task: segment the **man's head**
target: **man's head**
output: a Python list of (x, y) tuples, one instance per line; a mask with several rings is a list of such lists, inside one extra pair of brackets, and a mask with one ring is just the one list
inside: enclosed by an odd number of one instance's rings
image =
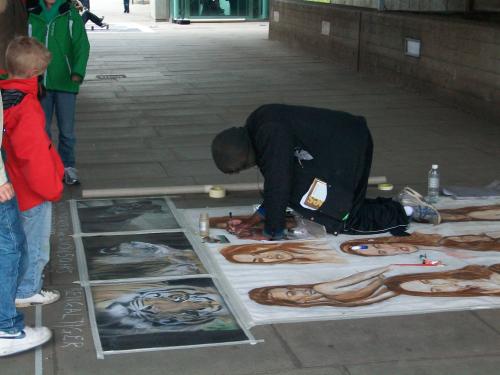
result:
[(6, 69), (10, 77), (25, 78), (30, 78), (42, 74), (46, 69), (51, 59), (51, 53), (39, 42), (33, 38), (22, 36), (20, 36), (13, 39), (9, 44), (7, 48), (5, 57), (6, 63)]
[(255, 154), (251, 140), (246, 129), (242, 127), (232, 127), (221, 132), (216, 136), (212, 142), (212, 157), (218, 169), (225, 173), (236, 173), (240, 171), (251, 167), (255, 165)]

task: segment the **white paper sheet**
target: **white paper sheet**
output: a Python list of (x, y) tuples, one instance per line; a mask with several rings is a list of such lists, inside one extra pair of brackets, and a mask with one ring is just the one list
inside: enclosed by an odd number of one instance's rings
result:
[[(425, 313), (444, 311), (479, 309), (500, 307), (500, 297), (421, 297), (400, 295), (385, 301), (366, 306), (352, 307), (332, 307), (328, 306), (300, 308), (261, 305), (249, 299), (248, 292), (258, 287), (291, 284), (311, 284), (339, 279), (356, 273), (395, 263), (420, 263), (420, 255), (426, 254), (429, 259), (438, 260), (444, 263), (445, 267), (394, 267), (386, 276), (401, 274), (444, 271), (458, 269), (471, 264), (486, 265), (500, 263), (500, 252), (489, 251), (440, 250), (430, 248), (406, 255), (379, 257), (365, 257), (347, 254), (340, 251), (339, 246), (342, 242), (362, 237), (342, 235), (336, 237), (329, 235), (327, 239), (333, 251), (346, 260), (345, 264), (238, 264), (227, 261), (220, 253), (220, 249), (228, 245), (205, 244), (206, 252), (215, 262), (227, 281), (225, 287), (231, 289), (231, 295), (237, 295), (239, 300), (234, 302), (247, 312), (248, 326), (275, 323), (354, 318)], [(472, 222), (446, 223), (436, 226), (424, 224), (411, 224), (410, 232), (434, 233), (448, 236), (454, 235), (487, 233), (491, 235), (500, 236), (500, 221), (494, 222)], [(235, 215), (252, 213), (253, 209), (249, 207), (236, 207), (188, 210), (179, 210), (192, 228), (196, 228), (200, 212), (208, 212), (210, 217), (227, 216), (230, 211)], [(448, 198), (442, 198), (438, 205), (441, 209), (490, 204), (499, 204), (500, 200), (464, 200), (458, 201)], [(212, 234), (225, 234), (233, 244), (250, 243), (256, 241), (242, 241), (222, 230), (212, 229)]]

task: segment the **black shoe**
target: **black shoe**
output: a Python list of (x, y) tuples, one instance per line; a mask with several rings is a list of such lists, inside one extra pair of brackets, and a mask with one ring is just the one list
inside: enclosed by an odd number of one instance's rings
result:
[(67, 185), (76, 185), (80, 183), (76, 168), (70, 167), (66, 167), (64, 173), (64, 183)]

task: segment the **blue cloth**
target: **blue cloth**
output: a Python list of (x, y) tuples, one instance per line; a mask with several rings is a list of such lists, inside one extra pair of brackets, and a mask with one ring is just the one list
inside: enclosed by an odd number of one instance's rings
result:
[(41, 102), (46, 118), (46, 131), (51, 139), (51, 125), (54, 109), (56, 113), (57, 125), (59, 132), (58, 151), (63, 163), (65, 167), (75, 167), (75, 147), (76, 141), (74, 116), (75, 118), (76, 94), (74, 93), (48, 90), (42, 99)]
[(21, 212), (21, 218), (27, 242), (27, 255), (28, 259), (26, 271), (18, 287), (16, 298), (28, 298), (40, 292), (43, 282), (42, 276), (44, 268), (48, 262), (50, 257), (50, 241), (52, 214), (52, 203), (47, 201), (28, 210)]
[(22, 313), (16, 311), (15, 300), (18, 283), (24, 272), (26, 264), (26, 241), (20, 217), (16, 199), (15, 198), (0, 204), (0, 331), (4, 331), (8, 333), (16, 333), (24, 329), (24, 321)]

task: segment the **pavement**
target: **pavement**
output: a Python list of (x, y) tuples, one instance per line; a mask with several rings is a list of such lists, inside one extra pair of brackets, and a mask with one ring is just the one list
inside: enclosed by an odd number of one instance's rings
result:
[[(122, 14), (121, 2), (116, 0), (94, 1), (91, 9), (99, 15), (105, 15), (111, 29), (88, 31), (92, 49), (86, 81), (77, 100), (77, 158), (82, 180), (82, 186), (66, 189), (65, 200), (55, 205), (51, 263), (46, 275), (46, 287), (59, 289), (63, 296), (61, 301), (49, 306), (24, 309), (28, 324), (43, 324), (53, 329), (55, 338), (41, 349), (0, 360), (1, 375), (139, 374), (234, 375), (264, 374), (269, 375), (459, 375), (498, 374), (500, 366), (500, 309), (350, 320), (260, 326), (252, 329), (253, 336), (266, 342), (255, 345), (247, 345), (115, 355), (98, 360), (93, 345), (83, 291), (76, 282), (78, 277), (67, 199), (80, 197), (82, 189), (186, 185), (261, 181), (257, 171), (252, 170), (233, 176), (226, 176), (217, 171), (210, 159), (210, 141), (219, 130), (243, 123), (247, 115), (262, 103), (279, 102), (327, 107), (364, 115), (373, 133), (375, 148), (372, 175), (387, 177), (398, 189), (407, 184), (423, 192), (431, 163), (440, 164), (442, 184), (463, 184), (484, 185), (499, 177), (500, 126), (441, 103), (434, 97), (408, 91), (372, 77), (358, 74), (332, 62), (291, 49), (267, 39), (268, 23), (248, 23), (175, 25), (150, 21), (148, 5), (132, 4), (129, 16)], [(248, 204), (258, 202), (258, 192), (229, 194), (227, 199), (213, 201), (202, 195), (184, 195), (173, 198), (179, 208)]]

